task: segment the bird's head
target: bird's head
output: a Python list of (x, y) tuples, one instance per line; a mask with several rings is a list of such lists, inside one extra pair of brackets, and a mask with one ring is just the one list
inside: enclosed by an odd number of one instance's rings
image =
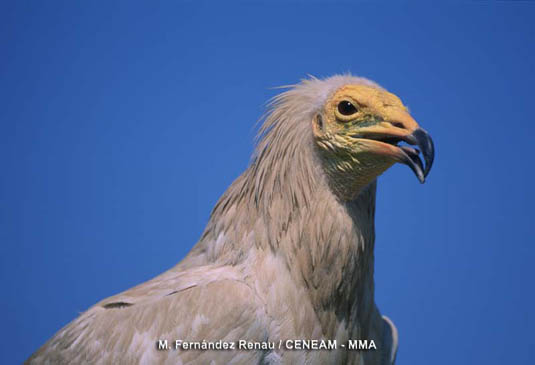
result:
[[(396, 162), (400, 162), (409, 166), (422, 184), (433, 165), (434, 149), (432, 140), (428, 133), (420, 127), (411, 116), (407, 108), (397, 96), (371, 84), (345, 84), (335, 90), (312, 117), (313, 137), (321, 156), (328, 174), (342, 190), (352, 192), (367, 185)], [(420, 153), (423, 157), (425, 165), (420, 158)]]

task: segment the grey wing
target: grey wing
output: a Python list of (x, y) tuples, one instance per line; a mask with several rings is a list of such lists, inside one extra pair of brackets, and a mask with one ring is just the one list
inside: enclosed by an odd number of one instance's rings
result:
[[(244, 339), (264, 342), (267, 338), (267, 318), (263, 306), (255, 292), (243, 281), (234, 269), (227, 267), (202, 267), (186, 272), (167, 272), (152, 280), (98, 303), (62, 329), (26, 361), (30, 364), (98, 363), (111, 364), (183, 364), (192, 362), (205, 363), (261, 363), (266, 353), (247, 351), (180, 351), (175, 349), (175, 340), (198, 342), (222, 340), (232, 342)], [(167, 341), (168, 349), (158, 349), (158, 340)]]
[(385, 347), (391, 350), (386, 352), (386, 358), (383, 358), (382, 364), (390, 365), (395, 363), (398, 346), (398, 332), (396, 327), (392, 321), (388, 317), (383, 315), (383, 326), (384, 330), (383, 341)]

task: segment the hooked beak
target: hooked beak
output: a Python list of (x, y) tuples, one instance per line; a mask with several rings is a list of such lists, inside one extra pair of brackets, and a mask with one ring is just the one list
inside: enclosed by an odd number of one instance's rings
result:
[[(375, 153), (382, 155), (389, 156), (395, 160), (409, 166), (422, 184), (427, 176), (432, 166), (434, 158), (434, 145), (430, 135), (415, 122), (410, 115), (405, 114), (392, 121), (387, 121), (379, 123), (378, 125), (362, 128), (357, 135), (352, 136), (359, 139), (366, 144), (369, 149)], [(415, 148), (405, 145), (398, 145), (401, 141), (418, 148)], [(425, 166), (420, 157), (420, 152), (424, 160)]]
[[(418, 128), (411, 134), (402, 139), (410, 145), (416, 145), (420, 150), (405, 146), (398, 147), (402, 151), (401, 162), (404, 163), (411, 168), (421, 183), (424, 183), (427, 176), (432, 166), (434, 159), (434, 144), (429, 134), (424, 129)], [(425, 162), (425, 168), (419, 156), (419, 150), (421, 152)]]

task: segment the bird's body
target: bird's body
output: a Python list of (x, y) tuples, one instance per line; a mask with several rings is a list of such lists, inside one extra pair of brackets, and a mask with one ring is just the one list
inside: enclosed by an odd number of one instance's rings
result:
[[(339, 76), (325, 80), (309, 79), (279, 97), (265, 123), (256, 153), (250, 166), (229, 188), (217, 203), (202, 237), (185, 259), (168, 271), (149, 281), (98, 303), (61, 330), (29, 359), (28, 363), (80, 363), (171, 364), (184, 363), (248, 364), (252, 363), (317, 364), (390, 364), (394, 362), (397, 345), (397, 332), (391, 322), (381, 316), (374, 302), (374, 223), (376, 172), (366, 180), (359, 174), (362, 183), (351, 191), (343, 188), (348, 165), (333, 166), (329, 156), (317, 151), (313, 139), (322, 145), (327, 143), (324, 135), (312, 131), (310, 121), (343, 85), (352, 84), (383, 90), (367, 80), (346, 76)], [(234, 350), (175, 349), (176, 340), (209, 344), (234, 344)], [(322, 339), (331, 347), (336, 340), (336, 349), (295, 350), (295, 340), (320, 340), (314, 346), (322, 346)], [(360, 339), (375, 344), (368, 350), (348, 350), (348, 341)], [(255, 342), (265, 347), (248, 350), (241, 348), (240, 340), (253, 347)], [(159, 340), (168, 342), (169, 349), (158, 349)], [(350, 175), (364, 170), (354, 169)]]

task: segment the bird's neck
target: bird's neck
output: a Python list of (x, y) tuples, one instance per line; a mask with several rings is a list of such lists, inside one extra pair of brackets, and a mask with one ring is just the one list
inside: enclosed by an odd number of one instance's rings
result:
[[(295, 222), (300, 228), (300, 236), (303, 241), (298, 244), (289, 242), (280, 248), (284, 250), (288, 264), (293, 266), (292, 274), (295, 280), (302, 281), (309, 289), (311, 302), (317, 313), (325, 334), (334, 334), (341, 322), (358, 326), (350, 330), (362, 331), (367, 328), (375, 313), (374, 290), (374, 236), (375, 182), (364, 189), (351, 201), (344, 202), (324, 188), (318, 195), (315, 203), (311, 204), (309, 212), (302, 216), (302, 222)], [(334, 311), (336, 318), (331, 317)]]
[[(283, 260), (295, 285), (307, 288), (311, 305), (315, 310), (320, 321), (325, 335), (333, 334), (342, 321), (366, 328), (375, 309), (374, 298), (374, 234), (375, 182), (366, 186), (351, 200), (343, 200), (332, 189), (325, 174), (313, 168), (313, 163), (290, 165), (284, 170), (270, 169), (264, 166), (252, 166), (229, 187), (214, 209), (212, 216), (200, 242), (181, 265), (185, 268), (210, 262), (226, 265), (257, 265), (257, 260), (274, 255)], [(250, 260), (250, 252), (257, 252), (255, 260)]]
[[(351, 151), (324, 149), (318, 149), (317, 154), (319, 160), (321, 161), (322, 169), (327, 177), (327, 181), (330, 189), (341, 201), (348, 202), (354, 201), (362, 191), (376, 180), (376, 178), (392, 165), (392, 161), (383, 161), (380, 164), (377, 156), (372, 156), (368, 153), (362, 152), (355, 154)], [(372, 168), (367, 161), (374, 160), (375, 167)]]

